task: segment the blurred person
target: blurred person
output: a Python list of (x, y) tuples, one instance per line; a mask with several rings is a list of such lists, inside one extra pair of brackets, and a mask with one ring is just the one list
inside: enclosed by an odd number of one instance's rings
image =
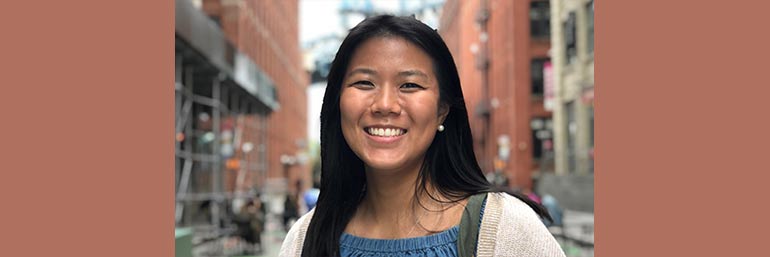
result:
[(303, 195), (304, 200), (306, 207), (308, 211), (315, 207), (316, 202), (317, 202), (320, 191), (315, 185), (314, 187), (307, 190), (305, 192)]
[(551, 220), (544, 220), (544, 223), (548, 226), (562, 226), (563, 209), (560, 206), (556, 198), (549, 194), (545, 194), (542, 198), (542, 204), (548, 211), (552, 218)]
[(235, 222), (238, 228), (237, 235), (247, 243), (247, 254), (260, 252), (262, 248), (261, 235), (264, 229), (265, 213), (265, 209), (259, 197), (253, 199), (249, 199), (241, 208), (236, 217)]
[(287, 195), (287, 196), (284, 202), (284, 211), (282, 216), (283, 218), (283, 224), (286, 231), (288, 231), (293, 223), (299, 216), (298, 203), (297, 194), (292, 192)]
[(562, 221), (563, 211), (558, 202), (553, 196), (545, 192), (540, 192), (543, 194), (542, 198), (537, 195), (539, 183), (539, 175), (532, 179), (532, 189), (524, 191), (527, 196), (534, 201), (540, 204), (545, 208), (546, 208), (551, 218), (552, 219), (542, 219), (543, 223), (548, 227), (557, 226), (562, 226)]
[(547, 210), (523, 196), (497, 192), (485, 178), (475, 158), (467, 112), (456, 67), (448, 49), (437, 32), (414, 18), (384, 15), (367, 18), (352, 29), (342, 43), (331, 66), (321, 113), (321, 181), (319, 198), (315, 208), (298, 220), (287, 234), (279, 256), (474, 256), (478, 255), (511, 256), (565, 256), (559, 245), (540, 220), (541, 216), (548, 217)]
[[(541, 199), (533, 190), (525, 189), (523, 190), (522, 190), (524, 195), (528, 197), (531, 200), (539, 204), (542, 204)], [(549, 213), (550, 215), (550, 212)]]
[[(537, 192), (538, 180), (536, 177), (540, 175), (536, 175), (531, 178), (530, 182), (531, 188), (524, 188), (522, 191), (523, 194), (533, 201), (541, 205), (542, 205), (542, 200), (540, 196), (535, 192)], [(550, 211), (549, 214), (550, 216)]]

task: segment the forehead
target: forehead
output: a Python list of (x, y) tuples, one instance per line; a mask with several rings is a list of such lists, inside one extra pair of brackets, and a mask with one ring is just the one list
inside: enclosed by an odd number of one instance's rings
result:
[(388, 36), (386, 37), (376, 37), (368, 39), (358, 46), (353, 55), (347, 69), (348, 72), (356, 68), (365, 67), (379, 69), (383, 72), (387, 72), (392, 71), (397, 72), (407, 70), (419, 70), (433, 76), (433, 64), (432, 60), (428, 54), (416, 45), (403, 38), (394, 36)]

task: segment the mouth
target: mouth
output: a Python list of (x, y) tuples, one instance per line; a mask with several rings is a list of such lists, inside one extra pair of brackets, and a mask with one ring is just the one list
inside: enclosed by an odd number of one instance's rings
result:
[(400, 128), (394, 127), (365, 127), (364, 130), (366, 133), (372, 136), (379, 137), (397, 137), (405, 134), (409, 131), (408, 130)]

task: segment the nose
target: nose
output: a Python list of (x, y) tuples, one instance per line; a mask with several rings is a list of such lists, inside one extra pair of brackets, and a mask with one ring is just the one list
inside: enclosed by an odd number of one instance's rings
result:
[(375, 94), (371, 109), (374, 114), (385, 116), (393, 114), (398, 115), (401, 113), (401, 106), (398, 100), (398, 92), (394, 92), (395, 90), (390, 87), (383, 87)]

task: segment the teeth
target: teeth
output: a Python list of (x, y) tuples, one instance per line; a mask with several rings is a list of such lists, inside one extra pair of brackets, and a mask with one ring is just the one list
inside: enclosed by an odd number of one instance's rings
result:
[(382, 137), (386, 137), (399, 136), (403, 134), (404, 134), (404, 130), (400, 129), (384, 128), (386, 129), (380, 128), (368, 128), (367, 131), (369, 134)]

